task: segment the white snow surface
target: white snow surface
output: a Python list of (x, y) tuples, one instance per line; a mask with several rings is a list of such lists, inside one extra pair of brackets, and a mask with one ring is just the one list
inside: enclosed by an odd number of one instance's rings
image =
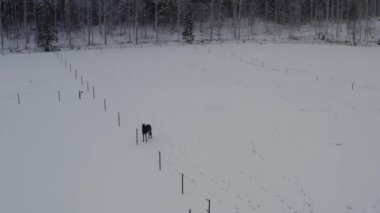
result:
[[(112, 213), (189, 212), (207, 212), (207, 199), (211, 199), (211, 212), (219, 213), (272, 212), (307, 213), (380, 212), (380, 71), (380, 48), (317, 45), (265, 44), (221, 44), (200, 46), (176, 46), (76, 51), (26, 54), (0, 56), (0, 213)], [(141, 142), (140, 128), (143, 121), (153, 126), (153, 139), (146, 143)], [(162, 172), (158, 168), (158, 151), (162, 152)], [(184, 195), (181, 194), (181, 177), (184, 173)], [(120, 111), (122, 125), (118, 128), (117, 115)], [(139, 128), (139, 146), (136, 145), (136, 128)], [(78, 90), (84, 90), (82, 101), (78, 99)], [(107, 102), (107, 112), (104, 111), (104, 97)], [(85, 91), (88, 80), (91, 92)], [(84, 80), (84, 86), (79, 82), (82, 75)], [(95, 86), (95, 100), (91, 95)], [(75, 68), (79, 79), (74, 78)], [(62, 101), (58, 102), (58, 90)], [(22, 102), (18, 105), (17, 94)]]

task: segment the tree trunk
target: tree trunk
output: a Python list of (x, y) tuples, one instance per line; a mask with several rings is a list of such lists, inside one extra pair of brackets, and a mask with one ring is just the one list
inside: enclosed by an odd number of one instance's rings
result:
[(313, 8), (314, 4), (313, 0), (310, 0), (310, 8), (309, 21), (312, 21), (313, 19)]
[(107, 10), (108, 4), (108, 0), (104, 0), (103, 5), (103, 16), (104, 32), (104, 44), (107, 45), (107, 29), (108, 25), (107, 27), (108, 21)]
[(14, 5), (13, 11), (14, 11), (13, 16), (13, 20), (14, 36), (15, 34), (14, 39), (15, 44), (17, 51), (19, 48), (19, 27), (17, 25), (17, 3), (15, 2), (13, 2), (13, 7)]
[(336, 5), (336, 37), (340, 36), (339, 35), (339, 31), (340, 19), (341, 9), (342, 11), (341, 6), (341, 0), (337, 0)]
[(237, 16), (237, 5), (236, 1), (238, 0), (232, 0), (233, 18), (233, 31), (234, 39), (236, 39), (237, 35), (237, 29), (235, 28), (237, 28), (236, 24), (237, 26), (236, 22)]
[(70, 0), (65, 0), (66, 17), (66, 30), (69, 42), (69, 48), (72, 49), (72, 45), (71, 30), (71, 21), (70, 4)]
[(329, 9), (330, 1), (328, 0), (326, 0), (326, 16), (325, 14), (326, 18), (326, 21), (330, 20), (329, 19)]
[(2, 8), (3, 0), (0, 0), (0, 29), (1, 45), (1, 49), (3, 55), (4, 53), (4, 36), (3, 32), (2, 17)]
[(57, 26), (57, 7), (58, 1), (56, 0), (54, 2), (54, 29), (58, 31)]
[(275, 23), (278, 23), (278, 0), (275, 0), (275, 3), (274, 8), (275, 6), (274, 11), (274, 19)]
[(24, 23), (23, 28), (24, 28), (25, 44), (25, 49), (29, 48), (28, 47), (29, 41), (29, 33), (27, 23), (27, 0), (24, 0), (23, 11), (24, 19)]
[(138, 39), (138, 6), (139, 8), (138, 1), (140, 0), (135, 0), (135, 9), (134, 13), (135, 11), (134, 22), (134, 26), (135, 30), (134, 28), (135, 34), (135, 44), (138, 44), (139, 40)]
[(92, 4), (91, 0), (87, 0), (87, 19), (88, 35), (88, 46), (92, 45), (91, 44), (91, 19), (92, 15), (91, 10), (92, 12), (91, 8), (91, 4)]
[(214, 19), (214, 0), (210, 0), (210, 41), (214, 40), (213, 39), (213, 35)]
[(353, 45), (356, 46), (357, 45), (356, 40), (356, 20), (354, 20), (352, 24), (353, 24), (352, 28), (353, 26), (352, 40), (353, 38)]
[(128, 21), (127, 19), (128, 23), (128, 42), (131, 43), (132, 36), (131, 33), (131, 22), (130, 24), (131, 16), (131, 1), (128, 2), (128, 8), (127, 13)]
[(99, 30), (99, 34), (102, 35), (102, 8), (101, 10), (102, 3), (101, 5), (102, 1), (103, 0), (98, 0), (98, 22)]
[(37, 0), (34, 0), (33, 14), (34, 16), (34, 22), (35, 36), (36, 38), (37, 26), (37, 20), (38, 22), (37, 17)]
[(240, 39), (241, 23), (241, 18), (242, 4), (242, 0), (239, 0), (239, 4), (238, 7), (239, 5), (238, 16), (238, 20), (237, 18), (238, 22), (238, 30), (237, 35), (238, 33), (237, 37), (239, 41)]
[(365, 20), (364, 39), (366, 41), (368, 40), (370, 28), (369, 12), (369, 0), (365, 0), (365, 12), (364, 17), (365, 15)]
[(182, 0), (177, 0), (177, 25), (178, 41), (179, 43), (180, 39), (181, 31), (180, 26), (181, 12), (181, 8)]
[(158, 0), (155, 0), (155, 42), (157, 45), (158, 41)]
[(359, 43), (361, 42), (362, 38), (362, 18), (363, 18), (361, 13), (360, 10), (360, 5), (359, 2), (357, 7), (358, 13), (357, 11), (358, 15), (358, 19), (359, 23), (358, 29), (359, 27)]
[(221, 38), (221, 34), (222, 22), (222, 6), (223, 0), (219, 0), (218, 5), (218, 39), (220, 42)]

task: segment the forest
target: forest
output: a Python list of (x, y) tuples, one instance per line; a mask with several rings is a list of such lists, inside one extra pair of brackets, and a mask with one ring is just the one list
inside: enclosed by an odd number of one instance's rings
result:
[[(110, 40), (117, 35), (120, 39), (116, 43), (125, 44), (177, 42), (183, 41), (190, 42), (207, 42), (227, 40), (239, 40), (243, 41), (253, 39), (256, 34), (254, 27), (258, 20), (268, 25), (273, 24), (279, 25), (287, 29), (287, 38), (297, 40), (296, 34), (302, 26), (308, 25), (313, 27), (317, 39), (332, 42), (342, 40), (341, 34), (345, 34), (345, 38), (350, 37), (349, 44), (354, 45), (371, 39), (371, 34), (375, 27), (376, 18), (380, 13), (380, 0), (0, 0), (0, 18), (1, 50), (18, 51), (34, 48), (41, 48), (47, 51), (60, 47), (74, 48), (80, 46), (108, 45), (116, 42)], [(202, 36), (197, 36), (198, 32), (202, 32)]]

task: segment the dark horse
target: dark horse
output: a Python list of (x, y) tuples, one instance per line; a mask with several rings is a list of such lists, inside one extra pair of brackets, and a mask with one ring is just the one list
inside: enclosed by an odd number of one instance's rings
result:
[(143, 142), (145, 141), (146, 143), (148, 139), (148, 136), (151, 140), (152, 136), (152, 128), (150, 124), (142, 124), (142, 128)]

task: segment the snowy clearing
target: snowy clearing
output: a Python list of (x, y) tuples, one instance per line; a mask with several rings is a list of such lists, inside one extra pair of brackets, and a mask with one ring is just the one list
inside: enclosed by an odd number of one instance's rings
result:
[[(169, 212), (207, 212), (207, 199), (211, 199), (211, 212), (223, 213), (240, 212), (279, 212), (306, 213), (380, 212), (380, 130), (380, 97), (379, 48), (276, 44), (226, 44), (222, 45), (160, 47), (78, 51), (0, 56), (0, 212), (9, 213), (36, 212), (40, 213)], [(153, 128), (153, 140), (142, 144), (140, 130), (142, 122), (151, 123)], [(162, 151), (162, 172), (158, 168), (158, 151)], [(181, 177), (184, 173), (184, 195), (181, 194)], [(136, 128), (139, 128), (139, 145), (136, 146)], [(78, 90), (84, 90), (82, 100), (78, 99)], [(118, 127), (118, 111), (122, 117)], [(106, 98), (107, 112), (103, 111)], [(91, 93), (94, 85), (95, 99)]]

